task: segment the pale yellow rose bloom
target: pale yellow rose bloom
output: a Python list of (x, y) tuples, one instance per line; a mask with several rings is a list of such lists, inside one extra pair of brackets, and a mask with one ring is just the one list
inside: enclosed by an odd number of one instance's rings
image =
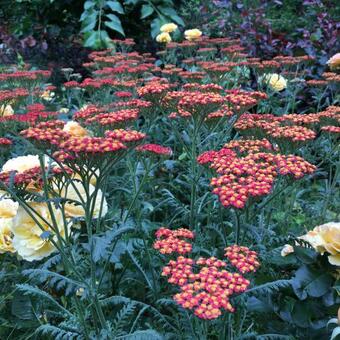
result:
[(67, 122), (63, 129), (63, 131), (64, 131), (75, 137), (84, 137), (89, 136), (89, 131), (84, 128), (78, 123), (74, 121), (71, 121)]
[(2, 172), (15, 171), (19, 173), (23, 173), (23, 172), (36, 167), (40, 167), (40, 163), (39, 158), (37, 155), (28, 155), (26, 156), (21, 156), (14, 158), (10, 159), (6, 162), (5, 163), (2, 168)]
[(12, 218), (16, 215), (18, 210), (19, 204), (11, 199), (7, 198), (2, 198), (4, 199), (0, 199), (0, 218)]
[(331, 222), (314, 228), (313, 230), (308, 232), (307, 234), (300, 237), (300, 239), (304, 240), (311, 244), (314, 249), (318, 252), (322, 254), (326, 252), (330, 254), (328, 257), (329, 262), (334, 265), (340, 266), (340, 222)]
[(39, 224), (39, 226), (32, 217), (21, 207), (19, 207), (17, 215), (14, 217), (13, 222), (12, 231), (14, 236), (13, 239), (13, 246), (14, 248), (22, 258), (28, 261), (40, 260), (56, 251), (55, 247), (47, 237), (42, 235), (44, 232), (50, 232), (54, 240), (58, 240), (54, 230), (50, 228), (50, 224), (54, 228), (58, 228), (60, 234), (63, 238), (65, 236), (64, 223), (61, 210), (60, 209), (52, 208), (54, 217), (57, 225), (53, 225), (52, 220), (52, 216), (46, 203), (30, 203), (31, 208), (35, 211), (34, 215)]
[(281, 251), (281, 256), (284, 257), (294, 252), (294, 250), (293, 246), (292, 246), (288, 244), (284, 245), (284, 246)]
[(171, 33), (175, 31), (178, 27), (176, 24), (172, 23), (168, 23), (163, 25), (162, 25), (160, 29), (161, 32)]
[(319, 234), (323, 241), (323, 244), (316, 249), (322, 253), (325, 251), (331, 254), (328, 258), (329, 262), (334, 265), (340, 266), (340, 223), (331, 222), (320, 226), (316, 228)]
[(164, 32), (157, 35), (156, 40), (157, 42), (162, 43), (168, 43), (172, 41), (170, 34), (166, 32)]
[(186, 40), (193, 41), (197, 40), (202, 36), (202, 32), (200, 30), (196, 29), (185, 30), (184, 35)]
[(14, 253), (15, 251), (14, 247), (13, 246), (13, 237), (12, 230), (13, 218), (0, 218), (0, 254), (2, 254), (8, 252)]
[(336, 54), (329, 59), (327, 63), (329, 67), (333, 70), (340, 68), (340, 53), (338, 53)]
[[(99, 177), (100, 173), (98, 168), (97, 170), (95, 170), (93, 174), (90, 176), (89, 181), (91, 185), (95, 186), (97, 182), (97, 177)], [(77, 173), (75, 173), (73, 177), (73, 179), (77, 179), (77, 180), (81, 181), (81, 176)]]
[(4, 117), (8, 116), (12, 116), (14, 113), (14, 111), (11, 105), (1, 105), (0, 108), (0, 116)]
[[(83, 205), (83, 201), (86, 205), (86, 193), (84, 187), (82, 183), (78, 181), (74, 181), (73, 185), (69, 183), (62, 191), (60, 195), (65, 198), (75, 202), (69, 202), (65, 204), (65, 212), (67, 217), (85, 217), (85, 211)], [(100, 188), (97, 193), (93, 211), (93, 218), (98, 218), (100, 213), (101, 203), (102, 205), (102, 211), (101, 216), (105, 216), (108, 211), (108, 207), (107, 202)], [(89, 184), (89, 194), (92, 195), (95, 190), (95, 186)], [(94, 205), (92, 201), (91, 206)], [(73, 187), (76, 186), (77, 190)]]
[(280, 75), (276, 73), (272, 73), (274, 74), (268, 74), (264, 76), (264, 79), (265, 81), (273, 91), (277, 91), (278, 92), (284, 90), (287, 86), (287, 80), (283, 77)]
[(309, 243), (315, 250), (323, 244), (323, 241), (318, 232), (314, 230), (310, 231), (306, 234), (302, 236), (299, 237), (299, 239), (304, 240), (304, 241)]

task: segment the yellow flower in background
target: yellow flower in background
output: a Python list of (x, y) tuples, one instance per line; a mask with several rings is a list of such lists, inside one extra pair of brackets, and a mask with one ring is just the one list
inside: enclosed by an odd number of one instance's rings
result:
[(202, 35), (202, 32), (200, 30), (196, 29), (189, 29), (191, 30), (187, 30), (184, 32), (185, 38), (186, 39), (190, 41), (194, 41), (199, 39)]
[(340, 68), (340, 53), (337, 53), (328, 60), (327, 63), (331, 70), (334, 70)]
[(12, 232), (13, 218), (0, 218), (0, 254), (2, 254), (8, 252), (14, 253), (16, 251), (15, 250), (13, 246), (13, 234)]
[(61, 108), (59, 111), (59, 113), (64, 114), (66, 114), (70, 111), (69, 110), (68, 108)]
[(156, 40), (157, 42), (162, 43), (168, 43), (172, 41), (170, 34), (166, 32), (164, 32), (157, 35)]
[(84, 137), (89, 136), (89, 132), (78, 123), (74, 121), (70, 121), (68, 122), (67, 122), (63, 129), (63, 131), (64, 131), (75, 137)]
[(176, 24), (172, 23), (168, 23), (163, 25), (162, 25), (160, 29), (161, 32), (171, 33), (175, 31), (178, 27)]
[(0, 108), (0, 116), (4, 117), (8, 116), (12, 116), (14, 113), (14, 111), (11, 105), (7, 104), (9, 105), (1, 105)]
[[(89, 181), (91, 185), (95, 186), (97, 182), (97, 178), (100, 176), (100, 172), (98, 168), (97, 170), (93, 171), (90, 176)], [(80, 175), (79, 173), (75, 173), (72, 178), (77, 180), (80, 181), (82, 180)], [(85, 169), (87, 169), (86, 166)]]
[[(65, 204), (65, 212), (67, 217), (85, 217), (85, 211), (83, 205), (83, 201), (86, 205), (86, 194), (85, 189), (82, 183), (78, 181), (74, 181), (73, 184), (69, 183), (67, 185), (61, 192), (60, 196), (69, 200), (72, 201)], [(95, 202), (94, 204), (93, 215), (94, 218), (98, 218), (100, 213), (101, 203), (102, 205), (102, 211), (101, 216), (105, 216), (108, 211), (108, 207), (107, 202), (101, 190), (98, 189)], [(89, 194), (92, 195), (95, 191), (95, 187), (90, 184), (89, 187)], [(93, 202), (91, 202), (92, 207)]]
[(45, 92), (44, 90), (40, 97), (46, 101), (52, 101), (55, 96), (55, 93), (49, 90), (45, 90)]
[(319, 253), (324, 254), (325, 252), (329, 253), (328, 259), (331, 264), (336, 266), (340, 266), (340, 222), (330, 222), (314, 228), (313, 230), (307, 233), (299, 238), (311, 244), (314, 249)]
[(25, 156), (21, 156), (10, 159), (6, 162), (5, 163), (2, 168), (2, 172), (15, 171), (19, 173), (21, 173), (27, 170), (31, 169), (35, 167), (40, 167), (40, 163), (38, 155), (29, 155)]
[(19, 207), (19, 204), (11, 199), (9, 197), (7, 193), (3, 191), (0, 191), (0, 249), (0, 253), (11, 252), (15, 252), (12, 242), (13, 235), (12, 232), (13, 219), (16, 215)]
[(54, 216), (57, 226), (54, 226), (52, 222), (52, 216), (46, 203), (30, 203), (30, 207), (38, 213), (34, 215), (39, 224), (39, 226), (32, 217), (20, 206), (17, 214), (14, 218), (12, 227), (13, 237), (13, 246), (14, 248), (22, 258), (28, 261), (40, 260), (52, 254), (56, 249), (49, 239), (52, 234), (53, 240), (57, 240), (55, 233), (49, 226), (57, 227), (61, 236), (65, 237), (64, 224), (62, 213), (60, 209), (52, 208)]
[(277, 91), (278, 92), (284, 90), (287, 86), (287, 80), (279, 74), (274, 73), (272, 74), (268, 74), (264, 76), (264, 80), (269, 86), (273, 91)]

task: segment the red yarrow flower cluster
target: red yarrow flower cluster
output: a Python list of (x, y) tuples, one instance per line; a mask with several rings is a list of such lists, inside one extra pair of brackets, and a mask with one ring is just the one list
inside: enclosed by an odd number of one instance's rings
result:
[[(209, 320), (218, 318), (222, 313), (222, 309), (226, 310), (233, 313), (235, 309), (231, 304), (229, 299), (232, 295), (244, 292), (251, 283), (240, 274), (236, 273), (232, 273), (223, 268), (228, 267), (225, 262), (214, 257), (208, 258), (199, 258), (197, 261), (181, 256), (175, 261), (171, 260), (163, 269), (162, 276), (167, 276), (169, 283), (180, 286), (180, 292), (174, 295), (174, 300), (184, 308), (194, 310), (194, 314), (200, 318)], [(194, 272), (196, 267), (199, 272)]]
[(268, 153), (274, 149), (267, 140), (252, 140), (248, 141), (244, 140), (228, 142), (221, 150), (217, 151), (212, 150), (204, 153), (197, 158), (198, 163), (202, 164), (210, 164), (210, 168), (214, 169), (220, 176), (212, 178), (210, 183), (213, 188), (213, 193), (218, 195), (219, 199), (223, 206), (227, 207), (231, 206), (238, 209), (243, 209), (250, 198), (267, 195), (271, 192), (275, 179), (279, 175), (289, 175), (296, 179), (300, 178), (315, 171), (316, 167), (300, 157), (293, 155), (285, 155)]
[[(166, 266), (164, 266), (161, 275), (167, 277), (168, 283), (179, 286), (180, 292), (174, 295), (174, 299), (178, 304), (184, 308), (193, 310), (195, 315), (200, 318), (209, 320), (219, 317), (222, 313), (223, 309), (233, 313), (235, 310), (229, 300), (232, 295), (242, 293), (248, 288), (250, 281), (245, 278), (239, 273), (233, 273), (226, 270), (228, 263), (215, 257), (205, 258), (201, 257), (196, 260), (180, 256), (175, 260), (170, 260)], [(194, 234), (189, 230), (181, 228), (176, 230), (172, 230), (165, 228), (160, 228), (156, 233), (156, 240), (153, 247), (163, 254), (168, 254), (177, 253), (182, 254), (191, 252), (192, 246), (189, 242), (183, 239), (194, 240)], [(252, 251), (245, 247), (240, 247), (235, 245), (225, 249), (227, 258), (229, 259), (232, 265), (243, 273), (254, 272), (260, 266), (256, 252)]]
[(257, 255), (256, 251), (251, 251), (248, 247), (235, 245), (225, 248), (225, 255), (233, 266), (235, 267), (242, 273), (254, 272), (260, 265)]
[(181, 228), (176, 230), (172, 230), (165, 228), (159, 228), (155, 234), (157, 239), (154, 243), (153, 247), (157, 250), (162, 254), (170, 254), (174, 253), (183, 254), (192, 252), (192, 244), (188, 242), (184, 239), (194, 239), (194, 233), (187, 229)]
[(141, 152), (147, 152), (153, 154), (167, 156), (171, 156), (172, 154), (172, 149), (169, 147), (165, 147), (161, 145), (155, 144), (153, 144), (149, 143), (151, 144), (146, 144), (136, 147), (136, 151)]
[(7, 138), (1, 137), (0, 140), (0, 146), (6, 146), (11, 145), (13, 144), (12, 140), (11, 140)]
[(131, 142), (138, 142), (142, 140), (146, 137), (146, 134), (133, 130), (116, 129), (114, 130), (105, 132), (105, 137), (110, 138), (124, 142), (130, 143)]
[(96, 123), (103, 126), (110, 125), (116, 125), (120, 124), (125, 123), (128, 121), (135, 120), (138, 118), (139, 110), (137, 109), (124, 109), (126, 110), (114, 111), (116, 112), (102, 113), (98, 114), (85, 120), (86, 125), (87, 124)]

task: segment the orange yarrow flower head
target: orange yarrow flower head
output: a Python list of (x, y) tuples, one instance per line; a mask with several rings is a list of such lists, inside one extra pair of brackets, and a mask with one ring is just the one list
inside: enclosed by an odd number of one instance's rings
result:
[(157, 230), (155, 235), (157, 239), (153, 245), (154, 249), (158, 250), (162, 254), (170, 254), (174, 253), (183, 254), (192, 252), (192, 244), (188, 242), (184, 239), (194, 239), (194, 233), (187, 229), (182, 228), (175, 230), (171, 230), (163, 227)]

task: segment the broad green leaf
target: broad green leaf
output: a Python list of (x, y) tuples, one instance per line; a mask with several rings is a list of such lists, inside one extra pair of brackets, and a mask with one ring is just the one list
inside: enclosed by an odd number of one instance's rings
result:
[(152, 6), (145, 4), (144, 4), (141, 9), (141, 19), (143, 19), (149, 16), (154, 13), (154, 8)]
[(125, 34), (120, 20), (116, 15), (112, 14), (108, 14), (106, 15), (110, 20), (111, 21), (107, 21), (106, 20), (105, 25), (113, 30), (118, 32), (124, 36), (125, 36)]
[(94, 29), (96, 25), (96, 21), (92, 21), (85, 25), (82, 25), (83, 27), (80, 32), (82, 33), (86, 33), (94, 30)]
[(86, 1), (84, 4), (84, 9), (87, 10), (94, 7), (95, 6), (95, 2), (93, 1)]
[(176, 15), (177, 13), (173, 8), (169, 7), (162, 6), (158, 6), (157, 8), (163, 15), (167, 16)]
[(322, 271), (318, 271), (311, 269), (306, 266), (301, 266), (297, 271), (292, 279), (292, 286), (295, 293), (299, 298), (299, 299), (303, 300), (307, 298), (307, 296), (316, 297), (320, 297), (327, 293), (331, 287), (333, 280), (331, 275), (326, 272)]
[(298, 260), (299, 260), (305, 264), (309, 264), (314, 263), (317, 257), (317, 254), (315, 250), (310, 248), (295, 246), (294, 249), (294, 254)]
[(124, 3), (124, 4), (129, 5), (135, 5), (141, 0), (125, 0)]
[(154, 19), (151, 23), (151, 34), (152, 38), (155, 38), (160, 32), (160, 27), (162, 26), (163, 22), (158, 18)]
[(180, 17), (176, 14), (175, 15), (171, 15), (171, 17), (170, 17), (173, 21), (182, 26), (185, 26), (185, 24), (182, 18)]
[(99, 35), (97, 31), (94, 31), (85, 37), (84, 45), (85, 47), (96, 48), (99, 42)]
[(331, 339), (329, 340), (334, 340), (339, 338), (340, 336), (340, 327), (336, 327), (333, 331), (331, 337)]
[(124, 10), (121, 4), (117, 1), (107, 1), (106, 3), (110, 8), (111, 10), (120, 14), (124, 14)]

